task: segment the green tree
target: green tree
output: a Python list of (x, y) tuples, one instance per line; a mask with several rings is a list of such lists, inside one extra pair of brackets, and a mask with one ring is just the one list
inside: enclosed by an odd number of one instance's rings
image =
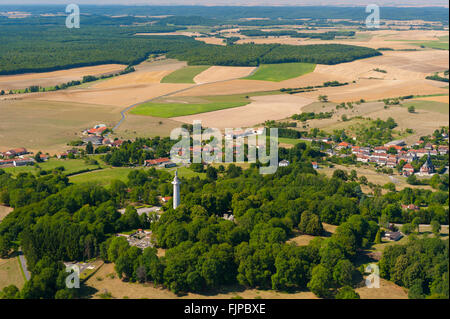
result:
[(335, 296), (335, 299), (360, 299), (360, 295), (351, 287), (350, 286), (347, 286), (340, 288)]
[(411, 113), (415, 113), (415, 106), (411, 105), (408, 107), (408, 112)]
[(3, 258), (7, 258), (12, 247), (12, 243), (3, 236), (1, 237), (0, 238), (0, 257)]
[(432, 220), (430, 224), (432, 229), (432, 231), (435, 236), (435, 237), (439, 237), (441, 229), (441, 225), (438, 220), (433, 219), (435, 220)]
[(353, 265), (349, 260), (345, 259), (339, 261), (333, 271), (333, 279), (335, 283), (336, 286), (343, 286), (350, 285), (352, 284), (353, 274), (355, 270)]
[(379, 229), (376, 234), (374, 242), (376, 244), (380, 244), (382, 242), (381, 239), (381, 230)]
[(419, 234), (420, 232), (420, 227), (421, 219), (420, 217), (416, 217), (412, 220), (411, 224), (413, 229), (417, 231)]
[(0, 299), (19, 299), (20, 297), (20, 292), (18, 288), (14, 285), (10, 285), (5, 287), (0, 292)]
[(86, 146), (86, 153), (89, 154), (93, 154), (94, 152), (94, 148), (92, 142), (89, 141)]
[(313, 268), (312, 273), (311, 279), (307, 285), (310, 290), (319, 297), (325, 298), (330, 296), (330, 289), (332, 285), (332, 277), (328, 269), (321, 265), (318, 265)]

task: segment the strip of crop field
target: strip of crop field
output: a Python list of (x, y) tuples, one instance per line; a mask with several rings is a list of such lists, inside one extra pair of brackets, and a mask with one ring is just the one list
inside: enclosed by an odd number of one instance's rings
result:
[(163, 78), (161, 82), (162, 83), (195, 83), (194, 79), (197, 75), (206, 70), (211, 66), (189, 66), (178, 70), (177, 70)]
[(316, 66), (315, 64), (305, 63), (286, 63), (284, 64), (267, 64), (261, 65), (256, 73), (246, 78), (250, 80), (258, 80), (278, 82), (294, 78), (313, 72)]

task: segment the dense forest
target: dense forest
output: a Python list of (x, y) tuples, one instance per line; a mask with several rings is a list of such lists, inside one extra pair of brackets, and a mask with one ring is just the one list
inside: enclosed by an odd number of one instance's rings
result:
[[(229, 284), (239, 284), (245, 287), (264, 288), (290, 292), (307, 289), (324, 298), (359, 298), (353, 287), (363, 279), (357, 265), (358, 250), (371, 246), (379, 230), (378, 221), (404, 223), (414, 222), (448, 224), (448, 187), (437, 191), (406, 188), (401, 191), (375, 192), (370, 196), (363, 193), (360, 186), (361, 180), (356, 174), (348, 174), (337, 169), (331, 178), (320, 175), (311, 166), (311, 160), (320, 160), (323, 154), (311, 146), (301, 143), (290, 149), (280, 148), (279, 158), (291, 161), (291, 166), (280, 168), (274, 175), (260, 176), (257, 162), (245, 170), (232, 164), (227, 167), (206, 167), (206, 178), (182, 178), (182, 204), (175, 211), (168, 202), (159, 220), (154, 216), (138, 215), (131, 203), (154, 205), (158, 203), (157, 196), (172, 196), (171, 174), (160, 169), (134, 170), (129, 174), (127, 182), (113, 181), (108, 189), (94, 184), (71, 185), (61, 171), (45, 172), (37, 176), (25, 173), (13, 177), (0, 169), (0, 203), (16, 208), (0, 223), (0, 255), (5, 255), (20, 244), (27, 258), (32, 277), (20, 292), (12, 286), (3, 291), (3, 296), (23, 298), (67, 298), (82, 297), (72, 290), (64, 288), (65, 271), (60, 261), (83, 260), (99, 257), (108, 262), (114, 262), (117, 274), (128, 281), (149, 282), (166, 287), (176, 293), (199, 292)], [(141, 148), (150, 145), (155, 149), (153, 156), (163, 155), (170, 146), (166, 139), (140, 140), (123, 144), (109, 159), (116, 158), (116, 165), (132, 165), (142, 160)], [(126, 239), (113, 236), (119, 232), (138, 228), (152, 229), (158, 247), (167, 249), (165, 257), (158, 257), (155, 248), (140, 249), (128, 246)], [(312, 235), (324, 235), (322, 222), (339, 226), (335, 234), (313, 240), (309, 245), (300, 247), (286, 242), (296, 232)], [(434, 273), (422, 278), (423, 288), (429, 281), (437, 285), (439, 276), (448, 276), (448, 264), (443, 263)], [(448, 296), (448, 288), (440, 286), (430, 292), (424, 288), (422, 295), (431, 294), (435, 297)], [(414, 212), (402, 210), (401, 205), (413, 203), (426, 207)], [(411, 258), (411, 262), (424, 268), (429, 267), (425, 259)], [(436, 255), (449, 249), (448, 244), (434, 248)], [(236, 222), (224, 219), (223, 214), (234, 214)], [(117, 212), (120, 207), (127, 207), (124, 215)]]
[(121, 27), (117, 26), (88, 24), (82, 28), (75, 30), (52, 25), (25, 25), (17, 24), (1, 26), (0, 31), (0, 74), (9, 74), (50, 71), (67, 68), (112, 63), (135, 65), (145, 60), (149, 54), (165, 54), (169, 57), (185, 61), (192, 65), (211, 65), (254, 66), (263, 63), (305, 62), (325, 64), (335, 64), (378, 55), (382, 54), (373, 49), (355, 46), (332, 44), (299, 46), (281, 45), (232, 45), (226, 46), (206, 44), (188, 37), (176, 36), (163, 37), (159, 36), (134, 36), (138, 33), (175, 31), (178, 27), (164, 26), (133, 26)]
[[(239, 20), (243, 18), (251, 18), (256, 17), (267, 18), (268, 23), (278, 21), (284, 24), (288, 21), (296, 19), (315, 19), (325, 21), (331, 17), (335, 19), (348, 19), (364, 21), (367, 15), (363, 6), (359, 7), (307, 6), (275, 6), (271, 7), (267, 6), (246, 6), (242, 7), (234, 6), (126, 6), (116, 5), (112, 6), (98, 5), (81, 5), (82, 12), (91, 15), (96, 15), (119, 16), (117, 15), (158, 16), (170, 15), (179, 16), (199, 16), (218, 20), (218, 24), (223, 23), (238, 22), (245, 23), (254, 21)], [(383, 15), (384, 19), (395, 20), (414, 20), (439, 21), (448, 23), (448, 12), (447, 8), (433, 7), (383, 7)], [(8, 12), (19, 11), (31, 12), (35, 14), (56, 13), (60, 13), (64, 12), (65, 7), (60, 5), (41, 5), (37, 6), (23, 5), (2, 5), (0, 8)], [(255, 22), (260, 23), (262, 22), (257, 20)]]

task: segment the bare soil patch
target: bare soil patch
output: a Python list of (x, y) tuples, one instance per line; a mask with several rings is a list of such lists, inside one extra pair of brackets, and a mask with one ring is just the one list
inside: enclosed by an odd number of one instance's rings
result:
[(13, 211), (13, 208), (5, 206), (0, 205), (0, 222), (10, 213)]
[(360, 295), (361, 299), (408, 299), (407, 290), (391, 282), (384, 279), (380, 278), (380, 288), (373, 288), (363, 287), (355, 289), (358, 294)]

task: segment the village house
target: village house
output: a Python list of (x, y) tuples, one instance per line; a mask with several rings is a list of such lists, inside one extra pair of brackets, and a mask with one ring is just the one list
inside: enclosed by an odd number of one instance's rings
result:
[(407, 176), (406, 177), (410, 176), (414, 174), (414, 169), (412, 165), (408, 163), (404, 165), (402, 171), (403, 176)]
[(411, 210), (418, 211), (419, 209), (419, 207), (413, 204), (405, 205), (402, 204), (401, 206), (403, 210)]
[(336, 150), (339, 150), (346, 149), (352, 146), (352, 145), (346, 142), (342, 142), (340, 143), (336, 146)]
[(26, 148), (15, 148), (17, 149), (13, 149), (0, 153), (0, 156), (4, 158), (10, 158), (14, 157), (28, 154), (28, 152)]
[(438, 151), (440, 155), (445, 155), (449, 153), (449, 148), (450, 147), (441, 145), (438, 147)]
[(318, 169), (319, 167), (318, 163), (316, 162), (312, 162), (312, 164), (311, 162), (312, 166), (314, 169)]
[(84, 131), (83, 134), (86, 135), (94, 135), (99, 136), (103, 134), (107, 129), (106, 125), (104, 124), (100, 124), (96, 125), (92, 128)]
[(157, 158), (159, 159), (146, 160), (144, 164), (144, 166), (159, 166), (164, 164), (171, 163), (171, 160), (168, 158)]

